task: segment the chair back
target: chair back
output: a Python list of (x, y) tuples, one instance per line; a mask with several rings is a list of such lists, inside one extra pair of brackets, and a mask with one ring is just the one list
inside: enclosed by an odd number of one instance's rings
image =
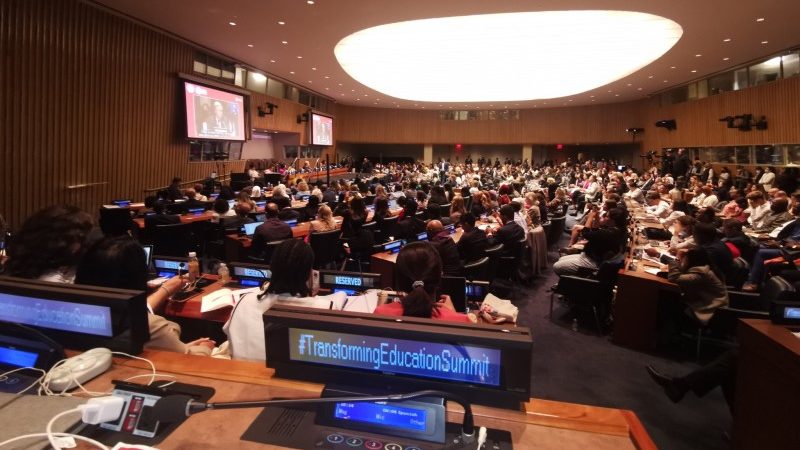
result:
[(157, 225), (153, 231), (154, 254), (168, 256), (185, 257), (190, 251), (196, 251), (195, 237), (192, 231), (192, 223), (180, 223), (178, 224)]
[(450, 217), (450, 213), (451, 203), (447, 203), (447, 204), (440, 205), (440, 216), (444, 218), (446, 218)]
[(341, 231), (337, 229), (335, 230), (320, 232), (312, 232), (309, 236), (309, 242), (314, 253), (314, 267), (318, 269), (328, 267), (335, 263), (340, 253), (339, 239), (341, 235)]
[(362, 225), (362, 229), (372, 231), (374, 235), (377, 229), (377, 221), (373, 221)]
[(492, 281), (487, 275), (488, 269), (490, 265), (490, 258), (485, 256), (477, 260), (466, 263), (463, 265), (465, 278), (470, 281), (480, 280), (483, 281)]
[(254, 260), (259, 260), (263, 263), (268, 265), (272, 263), (272, 256), (275, 250), (284, 240), (279, 240), (275, 241), (272, 241), (265, 244), (264, 249), (262, 255), (254, 255)]
[(561, 238), (562, 233), (563, 233), (566, 220), (566, 216), (564, 214), (563, 216), (555, 217), (550, 219), (550, 225), (546, 236), (548, 247), (551, 247), (557, 244)]
[(377, 237), (376, 235), (377, 242), (386, 242), (391, 235), (394, 231), (399, 218), (399, 216), (394, 216), (382, 219), (379, 227), (379, 231)]
[(101, 208), (99, 216), (99, 225), (104, 235), (111, 237), (121, 236), (126, 234), (130, 231), (136, 230), (135, 224), (132, 219), (128, 208)]
[(776, 301), (797, 301), (798, 293), (793, 284), (780, 276), (773, 276), (766, 281), (760, 295), (758, 309), (763, 310), (769, 310), (770, 305)]

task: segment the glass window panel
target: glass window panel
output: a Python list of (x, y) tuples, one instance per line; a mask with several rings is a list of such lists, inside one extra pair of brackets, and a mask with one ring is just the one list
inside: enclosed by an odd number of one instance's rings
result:
[(783, 67), (783, 77), (786, 78), (797, 76), (800, 72), (800, 54), (794, 53), (782, 57)]
[(755, 163), (765, 165), (783, 165), (784, 163), (783, 149), (779, 146), (765, 145), (760, 145), (755, 147)]
[(750, 147), (734, 147), (734, 151), (737, 164), (751, 164), (750, 151)]
[(307, 91), (300, 90), (299, 93), (299, 103), (303, 104), (304, 105), (310, 105), (310, 95)]
[(285, 84), (273, 78), (269, 78), (267, 82), (267, 95), (278, 98), (282, 98), (284, 96), (285, 88)]
[(700, 148), (700, 159), (703, 161), (719, 163), (735, 163), (735, 153), (733, 147), (714, 147), (710, 148)]
[(286, 85), (286, 93), (284, 97), (289, 100), (291, 100), (297, 102), (299, 97), (299, 91), (300, 90), (295, 87)]
[(247, 89), (256, 92), (262, 93), (266, 93), (267, 81), (267, 77), (260, 73), (249, 71), (247, 74)]
[(193, 69), (195, 72), (202, 73), (206, 73), (206, 64), (201, 61), (195, 60), (193, 65)]
[(697, 82), (697, 98), (700, 99), (708, 97), (708, 79), (704, 79)]
[(781, 57), (775, 57), (768, 60), (750, 67), (750, 77), (753, 85), (758, 85), (777, 80), (780, 77)]
[(734, 81), (733, 90), (740, 90), (748, 87), (748, 73), (747, 68), (743, 68), (735, 71), (734, 74)]
[(245, 69), (240, 67), (236, 67), (235, 77), (234, 79), (234, 83), (236, 86), (245, 87), (245, 82), (248, 71)]
[(792, 164), (800, 164), (800, 144), (793, 144), (791, 145), (787, 145), (787, 163)]
[(734, 90), (734, 72), (726, 72), (713, 77), (709, 78), (708, 83), (708, 87), (710, 95), (714, 95)]

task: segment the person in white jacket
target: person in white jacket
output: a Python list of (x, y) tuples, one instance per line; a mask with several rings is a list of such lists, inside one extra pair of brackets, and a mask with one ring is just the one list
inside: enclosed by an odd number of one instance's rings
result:
[(765, 192), (769, 191), (772, 188), (775, 181), (775, 176), (774, 172), (771, 167), (765, 167), (765, 171), (758, 181), (758, 184), (762, 186)]

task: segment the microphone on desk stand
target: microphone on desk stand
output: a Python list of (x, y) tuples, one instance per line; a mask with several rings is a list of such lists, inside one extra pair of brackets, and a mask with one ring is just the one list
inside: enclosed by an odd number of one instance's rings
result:
[(294, 399), (275, 399), (256, 401), (206, 403), (198, 401), (187, 395), (171, 395), (158, 399), (153, 407), (152, 413), (155, 420), (166, 423), (180, 421), (194, 414), (209, 410), (253, 408), (261, 408), (269, 406), (299, 405), (333, 403), (358, 402), (401, 402), (422, 397), (440, 397), (460, 404), (464, 410), (460, 440), (461, 445), (474, 443), (479, 436), (486, 436), (483, 427), (476, 436), (473, 415), (470, 403), (460, 396), (437, 390), (422, 390), (410, 393), (375, 396), (328, 397), (316, 398)]

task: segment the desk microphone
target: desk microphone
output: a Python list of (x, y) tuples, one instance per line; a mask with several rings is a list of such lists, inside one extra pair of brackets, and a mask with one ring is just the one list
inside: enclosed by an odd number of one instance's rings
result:
[(271, 406), (355, 402), (400, 402), (421, 397), (441, 397), (459, 404), (464, 408), (464, 416), (462, 424), (461, 436), (463, 443), (468, 444), (474, 442), (476, 438), (472, 410), (469, 402), (459, 396), (439, 390), (423, 390), (405, 394), (397, 394), (382, 396), (361, 396), (294, 399), (277, 399), (257, 401), (206, 403), (197, 401), (187, 395), (170, 395), (157, 400), (153, 407), (153, 419), (167, 423), (180, 421), (194, 414), (207, 410), (224, 409), (257, 408)]

